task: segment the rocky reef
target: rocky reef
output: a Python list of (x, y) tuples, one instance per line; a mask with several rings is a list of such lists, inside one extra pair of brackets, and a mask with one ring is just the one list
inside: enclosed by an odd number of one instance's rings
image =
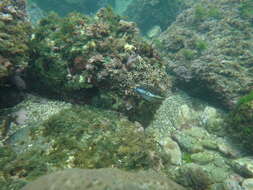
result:
[(235, 137), (237, 139), (243, 144), (247, 147), (249, 152), (253, 152), (252, 142), (253, 134), (253, 91), (239, 99), (239, 101), (236, 107), (233, 111), (231, 111), (227, 118), (228, 122), (228, 131), (230, 131), (231, 136)]
[(162, 171), (164, 167), (168, 164), (168, 160), (154, 139), (151, 133), (145, 132), (142, 126), (138, 123), (132, 123), (118, 113), (109, 111), (101, 110), (86, 106), (74, 106), (68, 103), (52, 101), (32, 96), (29, 96), (24, 102), (13, 108), (12, 115), (14, 119), (7, 130), (1, 132), (0, 157), (0, 174), (1, 176), (0, 181), (1, 187), (6, 187), (6, 189), (18, 189), (26, 183), (44, 174), (64, 168), (88, 168), (92, 169), (97, 168), (119, 168), (127, 170), (153, 169), (157, 171)]
[[(48, 15), (36, 14), (29, 19), (34, 23), (41, 22), (30, 27), (26, 19), (24, 2), (3, 0), (0, 4), (0, 48), (0, 96), (0, 103), (7, 105), (8, 101), (2, 97), (10, 97), (7, 93), (13, 86), (25, 95), (25, 100), (13, 107), (0, 109), (0, 189), (5, 190), (65, 188), (80, 189), (85, 186), (85, 189), (136, 189), (241, 190), (251, 190), (253, 185), (253, 160), (252, 156), (253, 120), (252, 64), (253, 36), (253, 0), (216, 0), (176, 1), (155, 0), (119, 1), (100, 0), (95, 2), (90, 0), (36, 1), (45, 10), (54, 4), (62, 16), (85, 1), (85, 6), (77, 10), (91, 13), (108, 2), (121, 13), (127, 13), (141, 23), (151, 43), (141, 37), (135, 23), (126, 21), (121, 17), (114, 14), (112, 8), (103, 8), (93, 15), (83, 15), (79, 13), (71, 13), (66, 18), (53, 13)], [(29, 7), (31, 17), (34, 13), (38, 7)], [(181, 10), (182, 12), (173, 24), (170, 23)], [(169, 28), (159, 36), (159, 32), (169, 24)], [(26, 72), (26, 83), (21, 77)], [(159, 20), (164, 16), (172, 18)], [(175, 7), (171, 12), (168, 6)], [(129, 7), (123, 11), (122, 6)], [(202, 97), (199, 99), (190, 95)], [(228, 113), (225, 109), (232, 109)]]
[[(146, 118), (159, 104), (153, 104), (144, 100), (135, 91), (136, 88), (141, 88), (163, 96), (169, 91), (171, 85), (169, 76), (165, 72), (165, 66), (157, 51), (149, 44), (139, 38), (137, 29), (134, 23), (125, 21), (113, 13), (111, 8), (99, 10), (95, 17), (91, 17), (78, 14), (72, 14), (65, 18), (61, 18), (54, 14), (49, 15), (48, 17), (41, 20), (40, 24), (36, 27), (30, 44), (31, 50), (31, 60), (29, 66), (29, 81), (37, 81), (31, 85), (41, 92), (53, 93), (62, 97), (66, 96), (75, 101), (91, 104), (96, 106), (119, 111), (135, 118), (139, 117), (138, 113), (142, 113)], [(150, 109), (142, 109), (145, 107)]]
[(1, 40), (0, 47), (0, 85), (3, 86), (4, 80), (11, 75), (13, 75), (17, 69), (21, 69), (21, 70), (25, 68), (28, 62), (28, 48), (27, 44), (29, 39), (29, 34), (30, 26), (28, 22), (26, 22), (25, 7), (25, 2), (20, 0), (13, 2), (9, 0), (4, 0), (0, 2), (0, 42)]
[(122, 14), (125, 15), (131, 20), (137, 23), (143, 33), (145, 34), (155, 26), (160, 26), (161, 30), (165, 30), (175, 19), (181, 10), (183, 10), (186, 5), (184, 1), (174, 0), (138, 0), (134, 1), (131, 1), (131, 2), (126, 9)]
[(241, 96), (245, 95), (251, 91), (253, 83), (252, 66), (253, 55), (252, 57), (253, 41), (252, 12), (253, 6), (251, 0), (243, 1), (229, 1), (231, 0), (214, 1), (202, 0), (191, 8), (186, 10), (178, 16), (176, 20), (157, 40), (162, 48), (166, 50), (165, 53), (168, 63), (168, 72), (174, 75), (177, 87), (180, 87), (190, 93), (214, 102), (226, 109), (232, 108)]
[[(23, 71), (26, 67), (28, 63), (28, 43), (31, 29), (30, 24), (26, 21), (25, 5), (25, 1), (21, 0), (14, 1), (8, 0), (2, 0), (0, 3), (0, 107), (8, 106), (18, 102), (21, 99), (17, 92), (12, 92), (16, 90), (11, 89), (11, 87), (18, 88), (25, 88), (25, 85), (21, 77)], [(6, 103), (4, 106), (2, 102)]]

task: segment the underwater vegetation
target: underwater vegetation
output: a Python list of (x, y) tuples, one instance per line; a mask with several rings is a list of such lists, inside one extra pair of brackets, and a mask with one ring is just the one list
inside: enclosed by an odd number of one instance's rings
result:
[(242, 1), (240, 5), (240, 10), (239, 8), (242, 17), (246, 18), (247, 19), (252, 19), (253, 17), (253, 0), (244, 0), (246, 1)]
[(208, 7), (203, 6), (201, 3), (195, 6), (194, 14), (195, 20), (196, 22), (200, 22), (206, 19), (213, 19), (213, 18), (217, 19), (221, 18), (221, 13), (222, 13), (220, 9), (219, 8), (214, 6)]
[(246, 95), (240, 98), (234, 110), (232, 110), (228, 117), (228, 129), (234, 137), (235, 137), (248, 148), (250, 152), (253, 152), (252, 142), (253, 136), (253, 91)]
[(28, 62), (28, 42), (30, 34), (31, 29), (30, 24), (26, 21), (25, 8), (25, 1), (16, 1), (14, 2), (10, 0), (1, 0), (0, 5), (0, 87), (4, 86), (7, 78), (14, 74), (18, 70), (23, 70), (27, 66)]
[[(92, 103), (100, 107), (109, 108), (126, 113), (127, 112), (134, 116), (138, 112), (143, 113), (142, 105), (148, 104), (133, 90), (137, 87), (144, 87), (151, 91), (155, 90), (155, 94), (162, 95), (171, 88), (169, 76), (165, 74), (165, 65), (158, 53), (151, 45), (141, 39), (138, 35), (138, 30), (134, 23), (125, 21), (118, 16), (114, 14), (111, 8), (103, 8), (93, 17), (74, 13), (65, 18), (60, 18), (55, 14), (51, 14), (47, 17), (41, 20), (37, 27), (35, 27), (30, 44), (30, 52), (31, 58), (29, 66), (29, 80), (37, 82), (32, 84), (34, 88), (40, 91), (68, 96), (86, 103)], [(156, 105), (151, 105), (148, 111), (152, 111)]]
[(65, 109), (51, 117), (39, 126), (30, 128), (29, 135), (24, 139), (15, 140), (15, 149), (7, 145), (0, 149), (1, 160), (1, 175), (8, 181), (19, 179), (22, 185), (27, 181), (31, 180), (48, 172), (64, 168), (110, 168), (114, 167), (126, 170), (152, 169), (161, 170), (167, 161), (160, 150), (158, 145), (151, 134), (145, 132), (141, 125), (136, 123), (132, 123), (118, 113), (98, 109), (86, 106), (74, 106), (71, 108)]
[(253, 47), (252, 42), (253, 36), (252, 19), (242, 15), (242, 11), (252, 10), (251, 1), (227, 1), (229, 0), (213, 1), (201, 0), (178, 16), (175, 22), (165, 31), (158, 38), (165, 50), (164, 54), (168, 59), (168, 65), (167, 72), (175, 76), (174, 81), (176, 86), (185, 90), (192, 95), (202, 98), (225, 109), (233, 109), (240, 98), (248, 93), (252, 88), (252, 62), (253, 58), (251, 52)]

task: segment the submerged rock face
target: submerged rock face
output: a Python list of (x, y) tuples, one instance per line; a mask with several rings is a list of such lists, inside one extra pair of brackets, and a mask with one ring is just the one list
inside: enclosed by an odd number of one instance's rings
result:
[(252, 159), (250, 156), (245, 158), (245, 153), (241, 141), (238, 143), (227, 137), (226, 124), (225, 120), (226, 116), (222, 111), (207, 104), (197, 99), (190, 98), (187, 94), (181, 93), (172, 95), (164, 100), (162, 104), (156, 113), (155, 118), (146, 130), (153, 133), (157, 141), (163, 149), (165, 154), (171, 164), (167, 167), (169, 176), (178, 183), (190, 189), (199, 190), (239, 190), (243, 189), (241, 185), (244, 177), (252, 177), (252, 163)]
[(51, 92), (62, 95), (70, 95), (71, 99), (78, 100), (85, 103), (93, 104), (99, 107), (112, 109), (126, 113), (131, 116), (137, 118), (139, 114), (145, 115), (146, 119), (151, 117), (147, 116), (148, 112), (152, 112), (158, 104), (150, 104), (143, 100), (134, 90), (137, 86), (163, 96), (171, 87), (170, 79), (165, 72), (165, 66), (156, 50), (150, 45), (138, 37), (138, 30), (134, 23), (124, 21), (109, 8), (100, 10), (95, 17), (91, 17), (78, 14), (73, 14), (65, 18), (60, 18), (55, 15), (51, 15), (43, 19), (35, 30), (31, 43), (32, 51), (31, 55), (32, 59), (29, 68), (29, 74), (31, 81), (37, 81), (32, 85), (41, 91)]
[(177, 17), (176, 21), (162, 34), (158, 40), (164, 49), (167, 56), (168, 64), (168, 72), (173, 74), (178, 85), (182, 88), (195, 95), (200, 96), (213, 101), (226, 108), (231, 108), (240, 96), (247, 94), (253, 88), (253, 80), (252, 67), (253, 56), (252, 52), (253, 46), (253, 40), (252, 13), (253, 5), (251, 0), (241, 1), (219, 0), (214, 1), (202, 0), (191, 8), (185, 11)]
[(252, 137), (253, 139), (253, 90), (252, 92), (245, 96), (240, 99), (237, 105), (234, 110), (231, 111), (228, 117), (228, 130), (232, 136), (239, 140), (241, 144), (244, 144), (246, 148), (247, 147), (250, 152), (253, 152)]
[(29, 39), (30, 24), (26, 21), (25, 6), (25, 1), (21, 0), (14, 1), (10, 0), (2, 0), (0, 3), (0, 62), (0, 87), (2, 87), (6, 81), (5, 79), (14, 74), (17, 69), (23, 70), (27, 66), (28, 62), (28, 48), (27, 44)]
[(28, 43), (30, 36), (30, 25), (26, 19), (25, 5), (25, 1), (21, 0), (15, 0), (17, 1), (9, 0), (1, 0), (0, 3), (0, 108), (7, 107), (11, 106), (19, 102), (24, 98), (20, 95), (16, 87), (26, 86), (23, 80), (20, 76), (23, 71), (26, 67), (28, 63)]
[(151, 190), (184, 190), (184, 188), (167, 178), (154, 172), (149, 172), (145, 171), (134, 173), (122, 171), (118, 169), (101, 169), (95, 170), (70, 169), (61, 171), (45, 176), (41, 177), (30, 184), (26, 185), (22, 190), (72, 190), (100, 190), (104, 189), (117, 190), (117, 189), (124, 190), (134, 189), (135, 190), (142, 190), (146, 189)]
[[(0, 130), (0, 142), (4, 142), (4, 145), (0, 143), (0, 178), (0, 184), (3, 189), (14, 189), (15, 184), (22, 186), (26, 182), (34, 179), (49, 172), (56, 171), (63, 168), (83, 168), (87, 169), (106, 168), (121, 168), (126, 170), (147, 169), (154, 169), (160, 172), (168, 163), (168, 159), (156, 142), (151, 133), (145, 132), (140, 123), (132, 123), (120, 114), (115, 112), (102, 110), (86, 106), (81, 107), (57, 101), (51, 101), (44, 99), (33, 97), (29, 97), (29, 99), (16, 108), (12, 114), (16, 119), (15, 123), (11, 123), (8, 130)], [(6, 123), (0, 123), (1, 128)]]

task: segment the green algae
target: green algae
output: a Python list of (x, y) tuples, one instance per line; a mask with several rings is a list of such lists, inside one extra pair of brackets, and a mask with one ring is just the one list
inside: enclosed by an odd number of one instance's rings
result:
[(59, 155), (60, 160), (67, 160), (69, 156), (66, 152), (73, 152), (73, 167), (86, 168), (98, 168), (114, 166), (120, 168), (130, 169), (147, 168), (153, 165), (152, 161), (149, 156), (149, 151), (155, 150), (155, 143), (152, 137), (141, 132), (136, 132), (136, 127), (126, 120), (117, 121), (118, 118), (113, 115), (102, 111), (98, 112), (94, 109), (87, 110), (75, 107), (70, 110), (65, 110), (50, 118), (44, 125), (43, 134), (45, 137), (54, 139), (53, 150), (49, 155), (51, 156)]
[(253, 100), (253, 92), (252, 90), (249, 94), (244, 96), (239, 99), (238, 104), (239, 105), (245, 104)]
[(26, 21), (24, 15), (25, 15), (24, 10), (21, 9), (20, 5), (26, 3), (19, 3), (8, 0), (3, 0), (0, 4), (0, 42), (1, 40), (0, 47), (0, 86), (4, 85), (5, 81), (1, 81), (5, 78), (8, 77), (14, 73), (17, 68), (23, 69), (27, 66), (29, 57), (28, 54), (28, 42), (30, 37), (31, 27), (30, 23)]
[[(1, 145), (0, 152), (0, 167), (1, 171), (0, 175), (4, 176), (4, 180), (0, 182), (7, 189), (11, 187), (14, 189), (19, 189), (29, 181), (33, 180), (38, 177), (47, 173), (64, 168), (87, 168), (94, 169), (96, 168), (115, 167), (127, 170), (154, 169), (160, 170), (167, 164), (167, 160), (154, 138), (150, 133), (145, 132), (140, 124), (130, 122), (120, 114), (115, 112), (103, 110), (86, 106), (73, 106), (73, 107), (65, 109), (49, 117), (44, 122), (40, 122), (36, 125), (29, 123), (27, 136), (25, 142), (23, 139), (10, 141), (16, 148), (5, 145)], [(17, 187), (14, 187), (16, 183)]]
[(239, 9), (242, 17), (246, 19), (252, 19), (253, 17), (253, 0), (244, 0), (246, 1), (242, 1), (240, 4), (240, 5)]
[(206, 41), (198, 39), (198, 41), (197, 39), (195, 43), (196, 49), (199, 51), (197, 52), (201, 52), (207, 49), (208, 47), (208, 43)]
[(197, 4), (194, 11), (194, 16), (195, 20), (197, 23), (209, 18), (209, 19), (213, 18), (218, 19), (220, 19), (222, 14), (221, 13), (220, 9), (214, 6), (206, 7), (205, 7), (201, 4)]
[(86, 106), (82, 107), (78, 106), (73, 106), (72, 108), (64, 109), (58, 113), (54, 114), (38, 126), (30, 128), (26, 141), (15, 142), (21, 151), (12, 148), (7, 146), (2, 146), (0, 150), (1, 157), (0, 162), (3, 174), (7, 180), (12, 180), (17, 177), (24, 181), (31, 180), (46, 173), (63, 168), (88, 168), (92, 169), (97, 168), (114, 167), (121, 168), (125, 170), (151, 169), (161, 169), (167, 162), (158, 145), (151, 134), (145, 132), (140, 124), (135, 124), (129, 121), (118, 113), (98, 109)]
[(125, 21), (118, 15), (114, 14), (112, 8), (103, 8), (94, 16), (87, 16), (77, 13), (73, 13), (66, 17), (62, 18), (53, 13), (42, 19), (38, 25), (34, 27), (33, 34), (30, 43), (30, 62), (28, 68), (28, 81), (38, 81), (30, 84), (33, 90), (47, 95), (54, 96), (80, 103), (90, 104), (101, 108), (115, 110), (128, 115), (130, 119), (139, 121), (146, 125), (150, 122), (153, 114), (159, 105), (147, 102), (134, 92), (133, 88), (146, 86), (149, 89), (153, 89), (161, 96), (166, 94), (171, 86), (170, 79), (165, 70), (165, 63), (160, 57), (159, 53), (147, 42), (142, 39), (138, 34), (138, 30), (135, 23)]
[(252, 152), (252, 148), (253, 128), (253, 92), (248, 93), (250, 94), (244, 96), (240, 98), (235, 108), (230, 113), (228, 117), (228, 122), (230, 126), (229, 130), (231, 131), (232, 135), (238, 139), (244, 139), (240, 142), (246, 146), (244, 147), (248, 147), (250, 152)]

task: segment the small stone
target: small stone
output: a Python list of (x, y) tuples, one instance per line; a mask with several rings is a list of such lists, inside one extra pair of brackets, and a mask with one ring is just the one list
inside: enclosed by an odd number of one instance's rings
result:
[(224, 181), (223, 185), (223, 189), (226, 190), (243, 190), (237, 181), (230, 179), (228, 179)]
[(221, 118), (221, 114), (219, 114), (215, 108), (208, 106), (204, 109), (204, 110), (201, 116), (200, 115), (201, 121), (201, 122), (206, 129), (210, 132), (218, 132), (222, 130), (224, 128), (223, 119)]
[(242, 184), (242, 187), (246, 190), (253, 190), (253, 178), (247, 178), (249, 179), (245, 179)]
[(150, 29), (147, 34), (147, 35), (149, 38), (153, 38), (159, 36), (160, 32), (161, 34), (161, 30), (160, 26), (156, 25)]
[(222, 153), (228, 157), (233, 158), (238, 158), (239, 154), (240, 154), (233, 146), (228, 143), (221, 143), (219, 144), (218, 145), (218, 150)]
[(177, 143), (168, 137), (168, 138), (165, 139), (165, 138), (161, 141), (158, 142), (163, 146), (163, 148), (165, 152), (170, 158), (171, 165), (172, 164), (177, 165), (181, 165), (182, 161), (182, 154), (180, 148)]
[(239, 173), (244, 176), (253, 177), (253, 158), (249, 157), (243, 157), (245, 158), (241, 158), (233, 161), (232, 163), (232, 167)]
[(218, 146), (216, 142), (212, 140), (206, 139), (207, 140), (203, 140), (202, 143), (203, 147), (207, 149), (213, 150), (217, 150), (218, 148)]
[(191, 154), (191, 159), (195, 162), (199, 164), (206, 164), (212, 162), (214, 159), (214, 155), (208, 152), (199, 152), (201, 153), (196, 153), (192, 155)]
[(195, 153), (200, 152), (204, 150), (200, 142), (196, 139), (190, 136), (188, 136), (183, 133), (175, 133), (174, 135), (173, 133), (173, 138), (179, 145), (179, 146), (187, 152), (191, 153)]
[(179, 178), (180, 183), (184, 185), (189, 187), (193, 187), (193, 189), (199, 189), (197, 190), (203, 189), (207, 189), (207, 188), (211, 183), (212, 185), (212, 181), (209, 176), (207, 171), (202, 167), (194, 163), (190, 163), (181, 167), (179, 170), (180, 180)]

